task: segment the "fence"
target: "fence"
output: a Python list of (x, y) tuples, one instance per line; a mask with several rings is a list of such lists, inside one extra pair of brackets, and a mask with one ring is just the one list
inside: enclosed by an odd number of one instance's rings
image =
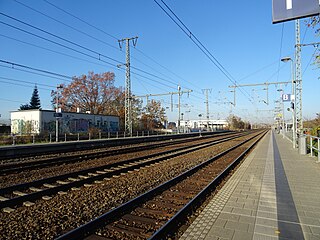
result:
[(320, 147), (320, 137), (318, 137), (310, 135), (303, 135), (306, 139), (307, 144), (307, 149), (310, 153), (310, 156), (316, 156), (318, 157), (318, 161), (316, 162), (320, 162), (320, 153), (319, 155)]
[[(297, 141), (299, 148), (304, 148), (306, 149), (301, 149), (299, 150), (301, 154), (305, 154), (310, 153), (311, 158), (312, 157), (317, 156), (318, 160), (316, 161), (320, 163), (320, 137), (312, 136), (313, 135), (302, 134), (297, 140)], [(286, 131), (288, 132), (284, 132), (284, 137), (285, 137), (290, 141), (292, 142), (292, 131)]]
[[(141, 137), (155, 135), (164, 135), (173, 134), (169, 132), (145, 131), (137, 131), (133, 133), (131, 137), (128, 133), (122, 132), (104, 132), (92, 133), (64, 134), (58, 136), (58, 141), (60, 142), (75, 141), (92, 140), (105, 139), (118, 138), (137, 137)], [(56, 136), (53, 132), (52, 134), (32, 135), (4, 135), (0, 136), (0, 145), (13, 145), (25, 144), (48, 143), (56, 143)]]

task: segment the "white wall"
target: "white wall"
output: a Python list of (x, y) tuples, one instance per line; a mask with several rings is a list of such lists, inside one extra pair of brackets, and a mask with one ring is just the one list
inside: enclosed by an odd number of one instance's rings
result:
[[(55, 126), (56, 122), (55, 111), (51, 110), (23, 110), (11, 112), (11, 130), (13, 134), (29, 134), (33, 133), (38, 134), (41, 132), (55, 132)], [(115, 116), (97, 115), (81, 113), (61, 112), (62, 116), (59, 120), (59, 132), (64, 133), (87, 132), (89, 127), (97, 127), (104, 131), (119, 131), (119, 117)]]

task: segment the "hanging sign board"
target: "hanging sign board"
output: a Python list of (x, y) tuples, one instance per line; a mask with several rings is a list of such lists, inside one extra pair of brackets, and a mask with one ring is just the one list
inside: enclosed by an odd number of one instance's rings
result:
[(278, 23), (297, 19), (317, 15), (319, 15), (320, 11), (320, 6), (319, 8), (320, 0), (273, 0), (272, 3), (273, 19), (273, 23)]
[(287, 102), (291, 101), (291, 94), (283, 94), (282, 96), (282, 100), (283, 102)]

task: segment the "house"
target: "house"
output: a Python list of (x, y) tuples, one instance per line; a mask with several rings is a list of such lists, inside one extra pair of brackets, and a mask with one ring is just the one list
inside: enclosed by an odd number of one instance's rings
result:
[(112, 132), (119, 131), (119, 116), (113, 116), (94, 114), (83, 113), (69, 112), (65, 112), (57, 113), (53, 110), (45, 110), (34, 109), (30, 110), (11, 111), (11, 134), (31, 134), (54, 133), (56, 128), (56, 123), (58, 120), (59, 133), (75, 133), (88, 132), (89, 128), (96, 128), (104, 132)]
[(218, 120), (211, 120), (213, 119), (208, 120), (204, 119), (206, 120), (180, 120), (180, 127), (192, 130), (220, 130), (225, 129), (228, 127), (228, 123), (227, 120), (220, 119)]

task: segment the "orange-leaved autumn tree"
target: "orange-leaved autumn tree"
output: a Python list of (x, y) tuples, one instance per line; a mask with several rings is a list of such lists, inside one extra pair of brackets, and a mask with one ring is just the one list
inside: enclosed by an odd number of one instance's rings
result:
[(162, 124), (166, 119), (165, 113), (165, 109), (161, 106), (161, 102), (159, 101), (151, 100), (151, 101), (147, 103), (147, 105), (144, 109), (144, 111), (141, 116), (141, 121), (144, 129), (152, 130), (155, 129), (159, 129), (163, 128), (163, 124)]
[[(98, 114), (115, 115), (120, 116), (121, 119), (124, 115), (124, 92), (122, 88), (114, 86), (115, 77), (114, 73), (110, 72), (106, 72), (98, 74), (90, 72), (86, 75), (82, 75), (79, 77), (74, 77), (72, 81), (69, 85), (63, 85), (61, 93), (59, 97), (59, 106), (63, 111), (67, 111), (74, 112), (79, 108), (83, 112), (88, 111), (93, 114)], [(55, 106), (57, 96), (56, 91), (53, 91), (52, 94), (53, 99), (52, 100), (53, 105)]]

